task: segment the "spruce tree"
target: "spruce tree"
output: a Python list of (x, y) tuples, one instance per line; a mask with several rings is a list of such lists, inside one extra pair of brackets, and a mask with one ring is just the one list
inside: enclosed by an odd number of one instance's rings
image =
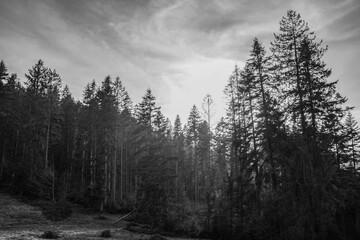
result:
[(199, 158), (198, 154), (199, 134), (199, 128), (201, 121), (200, 113), (199, 112), (196, 106), (194, 105), (191, 110), (188, 119), (187, 123), (186, 140), (187, 145), (190, 150), (189, 162), (191, 162), (192, 171), (193, 187), (193, 198), (195, 202), (195, 205), (198, 205), (200, 200), (199, 179)]
[(360, 130), (358, 124), (356, 120), (353, 116), (350, 111), (349, 111), (346, 116), (344, 124), (345, 137), (346, 141), (345, 144), (345, 148), (346, 160), (341, 164), (346, 164), (345, 166), (353, 172), (354, 176), (355, 177), (356, 177), (358, 172), (360, 159)]
[(157, 114), (157, 111), (161, 109), (160, 108), (155, 106), (155, 102), (156, 98), (153, 95), (151, 90), (147, 88), (146, 93), (143, 97), (141, 102), (137, 106), (136, 115), (138, 122), (144, 126), (148, 126), (148, 127), (152, 128), (153, 126), (154, 119)]
[(303, 20), (299, 14), (292, 10), (288, 10), (287, 14), (280, 22), (280, 33), (274, 34), (275, 40), (271, 44), (271, 49), (275, 63), (276, 71), (280, 73), (280, 80), (286, 87), (282, 88), (285, 92), (284, 97), (289, 98), (289, 110), (291, 111), (295, 127), (299, 125), (302, 132), (304, 135), (308, 123), (306, 122), (303, 84), (301, 77), (301, 73), (300, 50), (302, 41), (309, 36), (311, 37), (314, 33), (309, 31), (307, 23)]

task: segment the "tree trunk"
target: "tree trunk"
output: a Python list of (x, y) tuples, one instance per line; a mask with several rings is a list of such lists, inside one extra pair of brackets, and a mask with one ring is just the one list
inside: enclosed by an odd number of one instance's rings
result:
[(121, 146), (121, 150), (120, 167), (120, 200), (123, 201), (123, 172), (124, 172), (123, 168), (124, 168), (123, 160), (124, 156), (123, 158), (124, 152), (123, 154), (124, 150), (124, 141), (122, 141)]
[(46, 142), (45, 159), (45, 169), (49, 168), (48, 167), (48, 160), (49, 144), (50, 135), (51, 119), (51, 97), (49, 100), (49, 107), (48, 116), (47, 131)]
[(194, 167), (194, 191), (195, 197), (194, 195), (195, 200), (195, 204), (197, 207), (199, 202), (198, 183), (198, 163), (196, 155), (196, 145), (194, 140), (193, 145), (193, 151)]
[(115, 206), (116, 200), (116, 189), (117, 173), (117, 149), (115, 148), (114, 154), (113, 167), (113, 171), (112, 178), (113, 176), (112, 183), (112, 201)]
[(52, 200), (54, 204), (55, 202), (55, 170), (54, 157), (52, 157), (53, 169), (52, 168), (53, 173), (52, 190)]
[(85, 187), (85, 140), (83, 143), (82, 158), (81, 173), (81, 192), (83, 192)]
[(6, 155), (5, 153), (6, 149), (6, 141), (4, 141), (3, 144), (2, 152), (1, 156), (0, 171), (0, 183), (3, 179), (4, 167), (5, 167)]

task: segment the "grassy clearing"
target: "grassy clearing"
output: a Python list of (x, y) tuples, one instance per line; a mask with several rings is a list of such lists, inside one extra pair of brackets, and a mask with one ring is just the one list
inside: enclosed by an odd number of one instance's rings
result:
[[(40, 206), (41, 200), (35, 206), (31, 206), (0, 192), (0, 240), (32, 240), (55, 239), (50, 233), (56, 233), (57, 239), (66, 240), (96, 240), (103, 239), (142, 240), (157, 239), (182, 240), (186, 240), (182, 238), (174, 238), (157, 236), (153, 235), (130, 232), (125, 229), (127, 222), (121, 221), (112, 225), (119, 217), (119, 215), (110, 214), (88, 213), (77, 210), (69, 217), (55, 222), (47, 219), (43, 216), (43, 211)], [(110, 235), (108, 234), (107, 230), (109, 231)], [(44, 202), (43, 204), (48, 204)]]

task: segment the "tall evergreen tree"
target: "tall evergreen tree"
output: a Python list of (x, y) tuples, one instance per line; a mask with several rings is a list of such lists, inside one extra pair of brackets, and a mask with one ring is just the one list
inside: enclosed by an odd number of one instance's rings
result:
[(102, 203), (100, 206), (102, 211), (103, 204), (110, 204), (111, 184), (115, 183), (111, 179), (112, 173), (110, 170), (114, 167), (113, 156), (113, 152), (115, 148), (114, 143), (115, 139), (116, 117), (118, 113), (117, 108), (117, 102), (112, 81), (110, 76), (106, 76), (100, 88), (97, 93), (97, 96), (99, 100), (99, 142), (100, 146), (99, 150), (101, 171), (99, 172), (101, 181), (102, 189), (101, 191), (102, 195)]
[[(299, 14), (292, 10), (289, 10), (286, 16), (280, 22), (280, 34), (274, 34), (275, 39), (271, 44), (271, 49), (274, 58), (276, 69), (281, 75), (281, 81), (289, 87), (283, 90), (287, 93), (283, 96), (289, 98), (290, 104), (290, 110), (293, 115), (292, 117), (296, 126), (300, 122), (300, 129), (304, 135), (307, 124), (305, 116), (305, 110), (304, 97), (303, 84), (301, 80), (301, 74), (300, 51), (302, 41), (309, 36), (311, 37), (314, 33), (309, 31), (307, 23), (303, 20)], [(300, 119), (298, 122), (298, 115)]]
[(137, 114), (136, 112), (137, 119), (139, 123), (145, 126), (153, 127), (153, 123), (158, 111), (160, 108), (155, 106), (155, 102), (156, 98), (153, 95), (151, 90), (147, 88), (146, 94), (142, 97), (142, 102), (137, 105)]
[(351, 112), (348, 112), (345, 119), (344, 127), (346, 139), (345, 148), (345, 152), (347, 156), (346, 159), (345, 164), (347, 164), (347, 167), (351, 169), (353, 171), (354, 177), (356, 177), (359, 169), (360, 155), (360, 130), (358, 124), (356, 120), (352, 115)]
[(196, 106), (194, 105), (191, 110), (188, 118), (187, 125), (186, 139), (187, 145), (191, 152), (190, 155), (189, 159), (191, 163), (192, 168), (193, 194), (194, 192), (193, 197), (196, 205), (198, 204), (200, 200), (199, 179), (199, 157), (197, 152), (199, 141), (199, 128), (201, 121), (200, 113), (199, 112)]

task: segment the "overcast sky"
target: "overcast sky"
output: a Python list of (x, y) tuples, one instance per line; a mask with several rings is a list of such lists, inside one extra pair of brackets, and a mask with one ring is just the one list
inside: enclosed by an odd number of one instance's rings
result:
[(273, 39), (273, 33), (279, 32), (279, 22), (290, 8), (300, 13), (303, 19), (307, 21), (311, 30), (330, 47), (325, 56), (325, 63), (334, 70), (331, 80), (339, 80), (339, 92), (349, 98), (348, 104), (357, 107), (356, 115), (359, 120), (360, 94), (360, 68), (359, 64), (360, 48), (360, 0), (308, 0), (304, 1), (274, 0), (259, 1), (251, 0), (140, 0), (88, 1), (65, 0), (53, 1), (0, 0), (0, 59), (4, 60), (10, 72), (15, 72), (21, 80), (25, 79), (24, 74), (40, 59), (44, 60), (46, 66), (57, 70), (62, 78), (63, 85), (67, 84), (76, 99), (81, 99), (85, 85), (94, 79), (99, 83), (109, 74), (112, 78), (119, 76), (127, 89), (134, 103), (138, 103), (148, 87), (152, 89), (164, 114), (174, 121), (175, 116), (179, 113), (184, 124), (193, 103), (201, 109), (201, 101), (207, 93), (212, 95), (217, 107), (217, 117), (222, 114), (223, 90), (235, 64), (242, 66), (248, 57), (253, 38), (257, 37), (267, 48)]

